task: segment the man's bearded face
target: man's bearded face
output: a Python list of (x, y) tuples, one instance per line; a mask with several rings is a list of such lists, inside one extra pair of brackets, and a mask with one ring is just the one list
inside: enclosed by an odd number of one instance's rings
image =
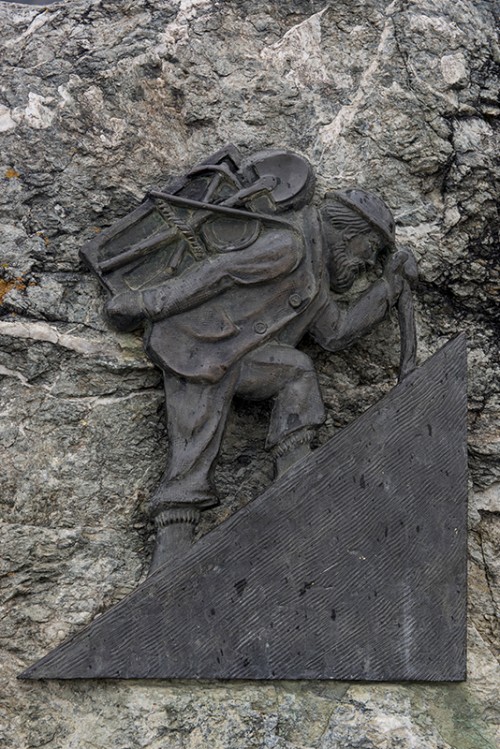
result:
[(354, 231), (350, 230), (337, 234), (336, 239), (330, 246), (330, 257), (329, 261), (330, 283), (332, 290), (341, 293), (348, 290), (361, 273), (374, 269), (378, 261), (383, 259), (386, 242), (378, 232), (365, 224), (366, 231)]
[(351, 255), (353, 262), (359, 265), (359, 272), (367, 269), (375, 267), (377, 260), (384, 245), (384, 241), (380, 234), (373, 230), (363, 234), (358, 234), (346, 242), (346, 252)]

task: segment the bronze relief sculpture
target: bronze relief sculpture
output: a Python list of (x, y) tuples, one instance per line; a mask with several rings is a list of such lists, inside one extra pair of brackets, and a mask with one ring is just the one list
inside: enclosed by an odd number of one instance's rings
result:
[[(416, 335), (411, 288), (417, 280), (416, 262), (410, 251), (397, 249), (395, 219), (381, 198), (355, 186), (328, 192), (318, 204), (313, 203), (315, 181), (311, 164), (302, 156), (284, 149), (255, 152), (245, 157), (231, 144), (162, 188), (150, 191), (142, 204), (82, 249), (82, 256), (109, 293), (105, 315), (118, 331), (143, 330), (146, 353), (163, 372), (167, 413), (168, 451), (165, 472), (148, 505), (157, 531), (149, 578), (127, 599), (23, 674), (28, 678), (142, 677), (251, 678), (463, 679), (465, 650), (465, 379), (463, 338), (451, 342), (420, 368), (416, 368)], [(326, 416), (313, 361), (296, 347), (306, 332), (326, 351), (340, 351), (371, 330), (396, 308), (401, 336), (399, 384), (386, 398), (316, 451), (310, 452), (311, 436)], [(273, 400), (266, 445), (274, 456), (276, 479), (270, 489), (192, 546), (193, 529), (203, 511), (219, 503), (213, 473), (234, 395), (253, 400)], [(338, 295), (350, 290), (359, 275), (366, 278), (365, 289), (347, 302)], [(429, 638), (440, 621), (440, 635)]]
[[(417, 279), (416, 260), (406, 251), (395, 251), (395, 219), (381, 199), (357, 187), (327, 194), (319, 209), (311, 205), (315, 179), (309, 163), (302, 156), (283, 150), (257, 152), (244, 161), (234, 146), (228, 146), (194, 169), (179, 183), (151, 193), (133, 227), (148, 231), (154, 214), (162, 226), (129, 248), (107, 257), (111, 242), (99, 240), (82, 251), (85, 258), (110, 291), (124, 282), (129, 289), (114, 294), (105, 306), (109, 320), (119, 331), (145, 327), (145, 348), (152, 361), (163, 370), (168, 416), (169, 455), (167, 469), (150, 505), (158, 529), (153, 569), (180, 551), (187, 542), (199, 512), (218, 503), (212, 476), (232, 398), (236, 394), (253, 400), (274, 399), (266, 447), (274, 452), (278, 477), (299, 458), (307, 454), (314, 428), (326, 418), (313, 362), (295, 347), (307, 331), (324, 350), (339, 351), (370, 330), (398, 305), (402, 332), (401, 378), (415, 367), (416, 340), (409, 284)], [(342, 309), (330, 291), (347, 291), (360, 273), (378, 265), (381, 275), (357, 301)]]

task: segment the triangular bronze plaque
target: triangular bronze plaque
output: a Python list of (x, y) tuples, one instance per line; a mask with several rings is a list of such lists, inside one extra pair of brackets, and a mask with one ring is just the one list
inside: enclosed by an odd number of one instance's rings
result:
[(267, 491), (199, 541), (175, 567), (162, 567), (133, 593), (22, 674), (22, 678), (346, 679), (353, 680), (461, 680), (465, 678), (466, 552), (466, 361), (464, 336), (456, 337), (373, 407), (271, 486)]

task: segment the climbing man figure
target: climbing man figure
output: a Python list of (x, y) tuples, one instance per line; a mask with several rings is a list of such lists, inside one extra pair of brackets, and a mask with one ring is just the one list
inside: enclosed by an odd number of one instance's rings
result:
[[(151, 191), (145, 203), (118, 230), (84, 248), (84, 256), (113, 295), (106, 307), (108, 318), (119, 331), (144, 327), (146, 353), (163, 371), (167, 409), (168, 453), (166, 470), (149, 504), (158, 531), (151, 571), (182, 554), (190, 543), (200, 512), (219, 503), (212, 476), (234, 394), (252, 400), (273, 400), (266, 446), (273, 453), (278, 477), (309, 452), (314, 429), (325, 420), (324, 408), (313, 361), (296, 347), (306, 332), (328, 352), (344, 349), (383, 320), (392, 308), (398, 308), (402, 340), (400, 378), (414, 369), (416, 343), (410, 286), (417, 278), (416, 262), (408, 251), (395, 251), (395, 223), (391, 211), (380, 198), (357, 187), (328, 193), (318, 208), (311, 204), (315, 177), (307, 159), (287, 151), (263, 151), (243, 160), (231, 145), (206, 161), (165, 191)], [(379, 276), (353, 301), (342, 307), (332, 293), (348, 291), (361, 273), (379, 267)], [(132, 246), (122, 247), (128, 228)]]

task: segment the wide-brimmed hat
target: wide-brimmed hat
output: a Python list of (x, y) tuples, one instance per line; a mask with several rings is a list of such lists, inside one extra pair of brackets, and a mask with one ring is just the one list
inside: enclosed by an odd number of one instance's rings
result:
[(384, 236), (386, 240), (391, 247), (395, 247), (395, 220), (391, 211), (381, 198), (360, 188), (354, 187), (330, 192), (325, 195), (325, 199), (333, 199), (338, 201), (357, 213)]

